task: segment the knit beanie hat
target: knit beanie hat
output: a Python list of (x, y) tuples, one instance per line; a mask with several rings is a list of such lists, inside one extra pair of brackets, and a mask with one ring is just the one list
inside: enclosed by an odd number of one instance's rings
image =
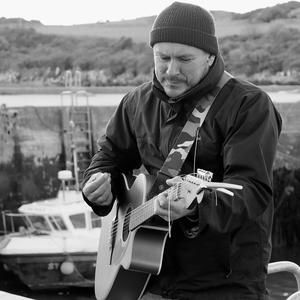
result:
[(155, 43), (164, 42), (171, 42), (189, 45), (203, 50), (211, 54), (218, 55), (218, 43), (217, 38), (215, 35), (215, 24), (214, 19), (210, 12), (196, 5), (178, 2), (175, 2), (166, 8), (156, 17), (150, 33), (150, 45), (152, 48)]

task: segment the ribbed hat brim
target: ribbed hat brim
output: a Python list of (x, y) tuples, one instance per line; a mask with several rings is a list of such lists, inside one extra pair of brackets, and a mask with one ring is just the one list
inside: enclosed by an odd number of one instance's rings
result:
[(218, 45), (217, 38), (202, 31), (192, 30), (191, 28), (175, 27), (165, 27), (161, 28), (156, 28), (150, 32), (150, 45), (152, 48), (155, 43), (164, 42), (170, 42), (184, 44), (199, 48), (209, 53), (217, 55), (218, 49)]

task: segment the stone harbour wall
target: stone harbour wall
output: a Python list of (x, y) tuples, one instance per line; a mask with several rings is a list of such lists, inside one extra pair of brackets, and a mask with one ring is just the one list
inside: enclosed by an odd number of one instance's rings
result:
[[(69, 132), (68, 124), (66, 120), (66, 116), (69, 112), (69, 108), (51, 107), (23, 107), (10, 109), (2, 107), (0, 118), (0, 209), (14, 209), (22, 203), (56, 196), (56, 194), (60, 183), (57, 178), (57, 172), (68, 167), (66, 164), (66, 157), (71, 150), (66, 143)], [(114, 111), (116, 107), (91, 107), (91, 124), (93, 131), (93, 148), (97, 150), (96, 143), (97, 139), (104, 133), (107, 122)]]

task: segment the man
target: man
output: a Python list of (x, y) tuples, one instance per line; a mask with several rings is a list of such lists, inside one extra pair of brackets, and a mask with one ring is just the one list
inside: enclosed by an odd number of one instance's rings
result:
[[(193, 146), (181, 169), (180, 174), (192, 173), (198, 168), (213, 172), (213, 180), (242, 185), (244, 189), (235, 191), (234, 197), (218, 192), (205, 191), (201, 202), (188, 209), (182, 204), (185, 199), (178, 199), (169, 203), (165, 195), (159, 196), (157, 214), (166, 220), (170, 217), (173, 222), (171, 236), (166, 243), (162, 268), (159, 275), (151, 277), (143, 299), (267, 299), (265, 281), (271, 249), (270, 239), (273, 213), (272, 184), (272, 167), (281, 126), (281, 119), (268, 95), (256, 86), (233, 77), (228, 80), (216, 97), (209, 110), (205, 120), (198, 132)], [(196, 5), (174, 2), (157, 16), (150, 35), (150, 44), (153, 48), (155, 69), (153, 80), (138, 87), (124, 97), (108, 124), (105, 137), (99, 142), (99, 149), (85, 173), (85, 183), (83, 190), (86, 202), (101, 216), (108, 214), (111, 209), (116, 196), (121, 173), (128, 173), (143, 166), (152, 176), (157, 174), (199, 99), (211, 92), (224, 76), (224, 65), (218, 46), (215, 30), (214, 19), (208, 11)], [(168, 184), (174, 184), (174, 179)], [(190, 229), (195, 229), (192, 235)]]

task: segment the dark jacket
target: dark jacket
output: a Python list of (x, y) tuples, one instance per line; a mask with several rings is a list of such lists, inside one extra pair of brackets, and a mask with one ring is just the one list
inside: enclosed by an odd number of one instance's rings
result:
[[(175, 221), (172, 228), (172, 237), (168, 239), (165, 251), (162, 270), (159, 276), (153, 276), (148, 288), (153, 292), (168, 296), (195, 293), (214, 287), (234, 286), (246, 292), (265, 295), (265, 286), (266, 268), (270, 258), (271, 246), (271, 231), (273, 211), (272, 186), (272, 167), (281, 126), (281, 119), (268, 95), (252, 84), (233, 78), (228, 81), (215, 100), (209, 111), (198, 136), (197, 147), (192, 149), (183, 166), (182, 174), (193, 172), (193, 158), (196, 153), (196, 167), (213, 172), (213, 181), (221, 181), (238, 184), (244, 187), (242, 191), (235, 191), (234, 197), (219, 193), (205, 192), (203, 200), (199, 207), (199, 221), (202, 229), (194, 239), (187, 238), (182, 229), (191, 222), (185, 218)], [(107, 127), (106, 135), (99, 143), (100, 148), (85, 174), (86, 181), (95, 172), (102, 170), (112, 173), (112, 187), (115, 195), (120, 172), (128, 173), (143, 166), (151, 174), (155, 175), (165, 160), (192, 109), (189, 105), (182, 105), (180, 110), (153, 94), (152, 83), (146, 83), (126, 95), (112, 117)], [(106, 215), (111, 207), (96, 207), (88, 202), (97, 214)], [(197, 297), (188, 296), (193, 300)]]

